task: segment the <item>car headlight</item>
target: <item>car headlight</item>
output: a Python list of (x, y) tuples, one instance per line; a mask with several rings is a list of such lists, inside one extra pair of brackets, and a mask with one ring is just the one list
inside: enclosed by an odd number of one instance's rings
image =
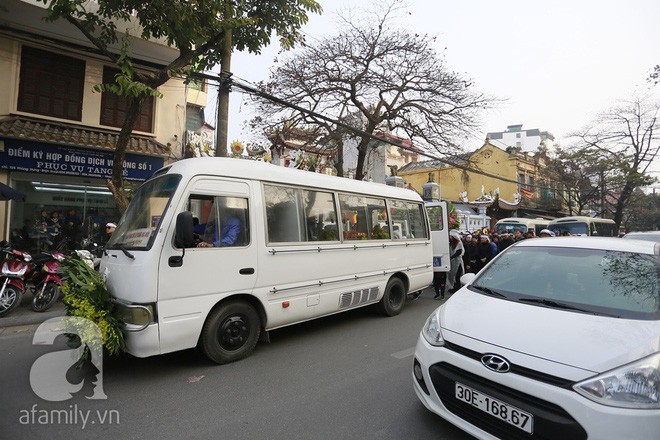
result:
[(580, 394), (596, 402), (604, 405), (624, 408), (647, 409), (660, 409), (660, 352), (642, 359), (599, 375), (595, 377), (576, 384), (572, 387)]
[(427, 342), (432, 345), (437, 346), (444, 346), (444, 338), (443, 338), (440, 325), (439, 312), (438, 310), (435, 310), (427, 320), (423, 328), (422, 333)]

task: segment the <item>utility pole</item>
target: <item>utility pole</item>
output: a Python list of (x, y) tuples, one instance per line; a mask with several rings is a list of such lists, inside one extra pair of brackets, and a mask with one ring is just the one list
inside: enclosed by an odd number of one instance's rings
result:
[(230, 88), (231, 66), (232, 36), (232, 31), (230, 28), (225, 31), (225, 38), (223, 39), (221, 51), (221, 69), (220, 74), (221, 80), (218, 92), (218, 99), (216, 123), (216, 131), (215, 156), (222, 157), (227, 157), (228, 133), (229, 98)]

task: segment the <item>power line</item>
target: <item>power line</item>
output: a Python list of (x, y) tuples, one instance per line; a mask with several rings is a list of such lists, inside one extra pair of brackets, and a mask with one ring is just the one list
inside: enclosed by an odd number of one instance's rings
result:
[[(419, 151), (402, 145), (390, 139), (372, 134), (338, 120), (304, 108), (273, 95), (256, 87), (231, 78), (224, 78), (207, 74), (196, 73), (193, 76), (208, 80), (217, 81), (222, 84), (227, 83), (255, 95), (301, 112), (343, 128), (361, 136), (365, 137), (395, 146), (404, 150), (416, 153), (456, 168), (504, 181), (519, 184), (520, 182), (499, 176), (480, 170), (455, 163), (449, 160), (424, 151)], [(526, 185), (533, 188), (536, 185)]]
[[(219, 87), (230, 87), (234, 86), (248, 93), (277, 103), (283, 106), (288, 107), (343, 128), (355, 134), (374, 140), (395, 146), (401, 149), (412, 152), (458, 169), (492, 178), (504, 182), (513, 183), (527, 188), (550, 191), (562, 191), (548, 186), (542, 186), (536, 183), (529, 184), (497, 175), (478, 169), (456, 163), (450, 160), (433, 154), (427, 151), (421, 151), (403, 145), (393, 140), (378, 135), (372, 134), (333, 118), (302, 107), (275, 96), (251, 84), (246, 80), (234, 77), (232, 74), (215, 75), (200, 73), (196, 73), (191, 76), (198, 78), (217, 83)], [(543, 179), (554, 182), (561, 185), (563, 182), (553, 179)], [(609, 188), (608, 191), (616, 190), (619, 188)]]

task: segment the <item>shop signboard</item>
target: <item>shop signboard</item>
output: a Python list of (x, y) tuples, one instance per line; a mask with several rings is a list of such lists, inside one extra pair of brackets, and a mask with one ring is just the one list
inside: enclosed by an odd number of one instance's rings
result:
[[(99, 178), (111, 178), (114, 159), (114, 153), (110, 151), (102, 151), (37, 142), (11, 139), (0, 140), (0, 168), (15, 171)], [(146, 156), (135, 154), (127, 153), (124, 162), (124, 176), (125, 180), (143, 181), (150, 177), (155, 171), (163, 167), (164, 161), (163, 157)]]

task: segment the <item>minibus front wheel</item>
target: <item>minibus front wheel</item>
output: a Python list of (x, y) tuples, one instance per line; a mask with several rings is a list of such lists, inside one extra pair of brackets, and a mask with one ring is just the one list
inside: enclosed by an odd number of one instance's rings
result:
[(200, 341), (201, 348), (205, 355), (218, 364), (225, 364), (242, 359), (250, 355), (258, 341), (261, 329), (259, 315), (253, 306), (243, 300), (234, 300), (221, 304), (212, 310), (207, 319), (202, 330)]

